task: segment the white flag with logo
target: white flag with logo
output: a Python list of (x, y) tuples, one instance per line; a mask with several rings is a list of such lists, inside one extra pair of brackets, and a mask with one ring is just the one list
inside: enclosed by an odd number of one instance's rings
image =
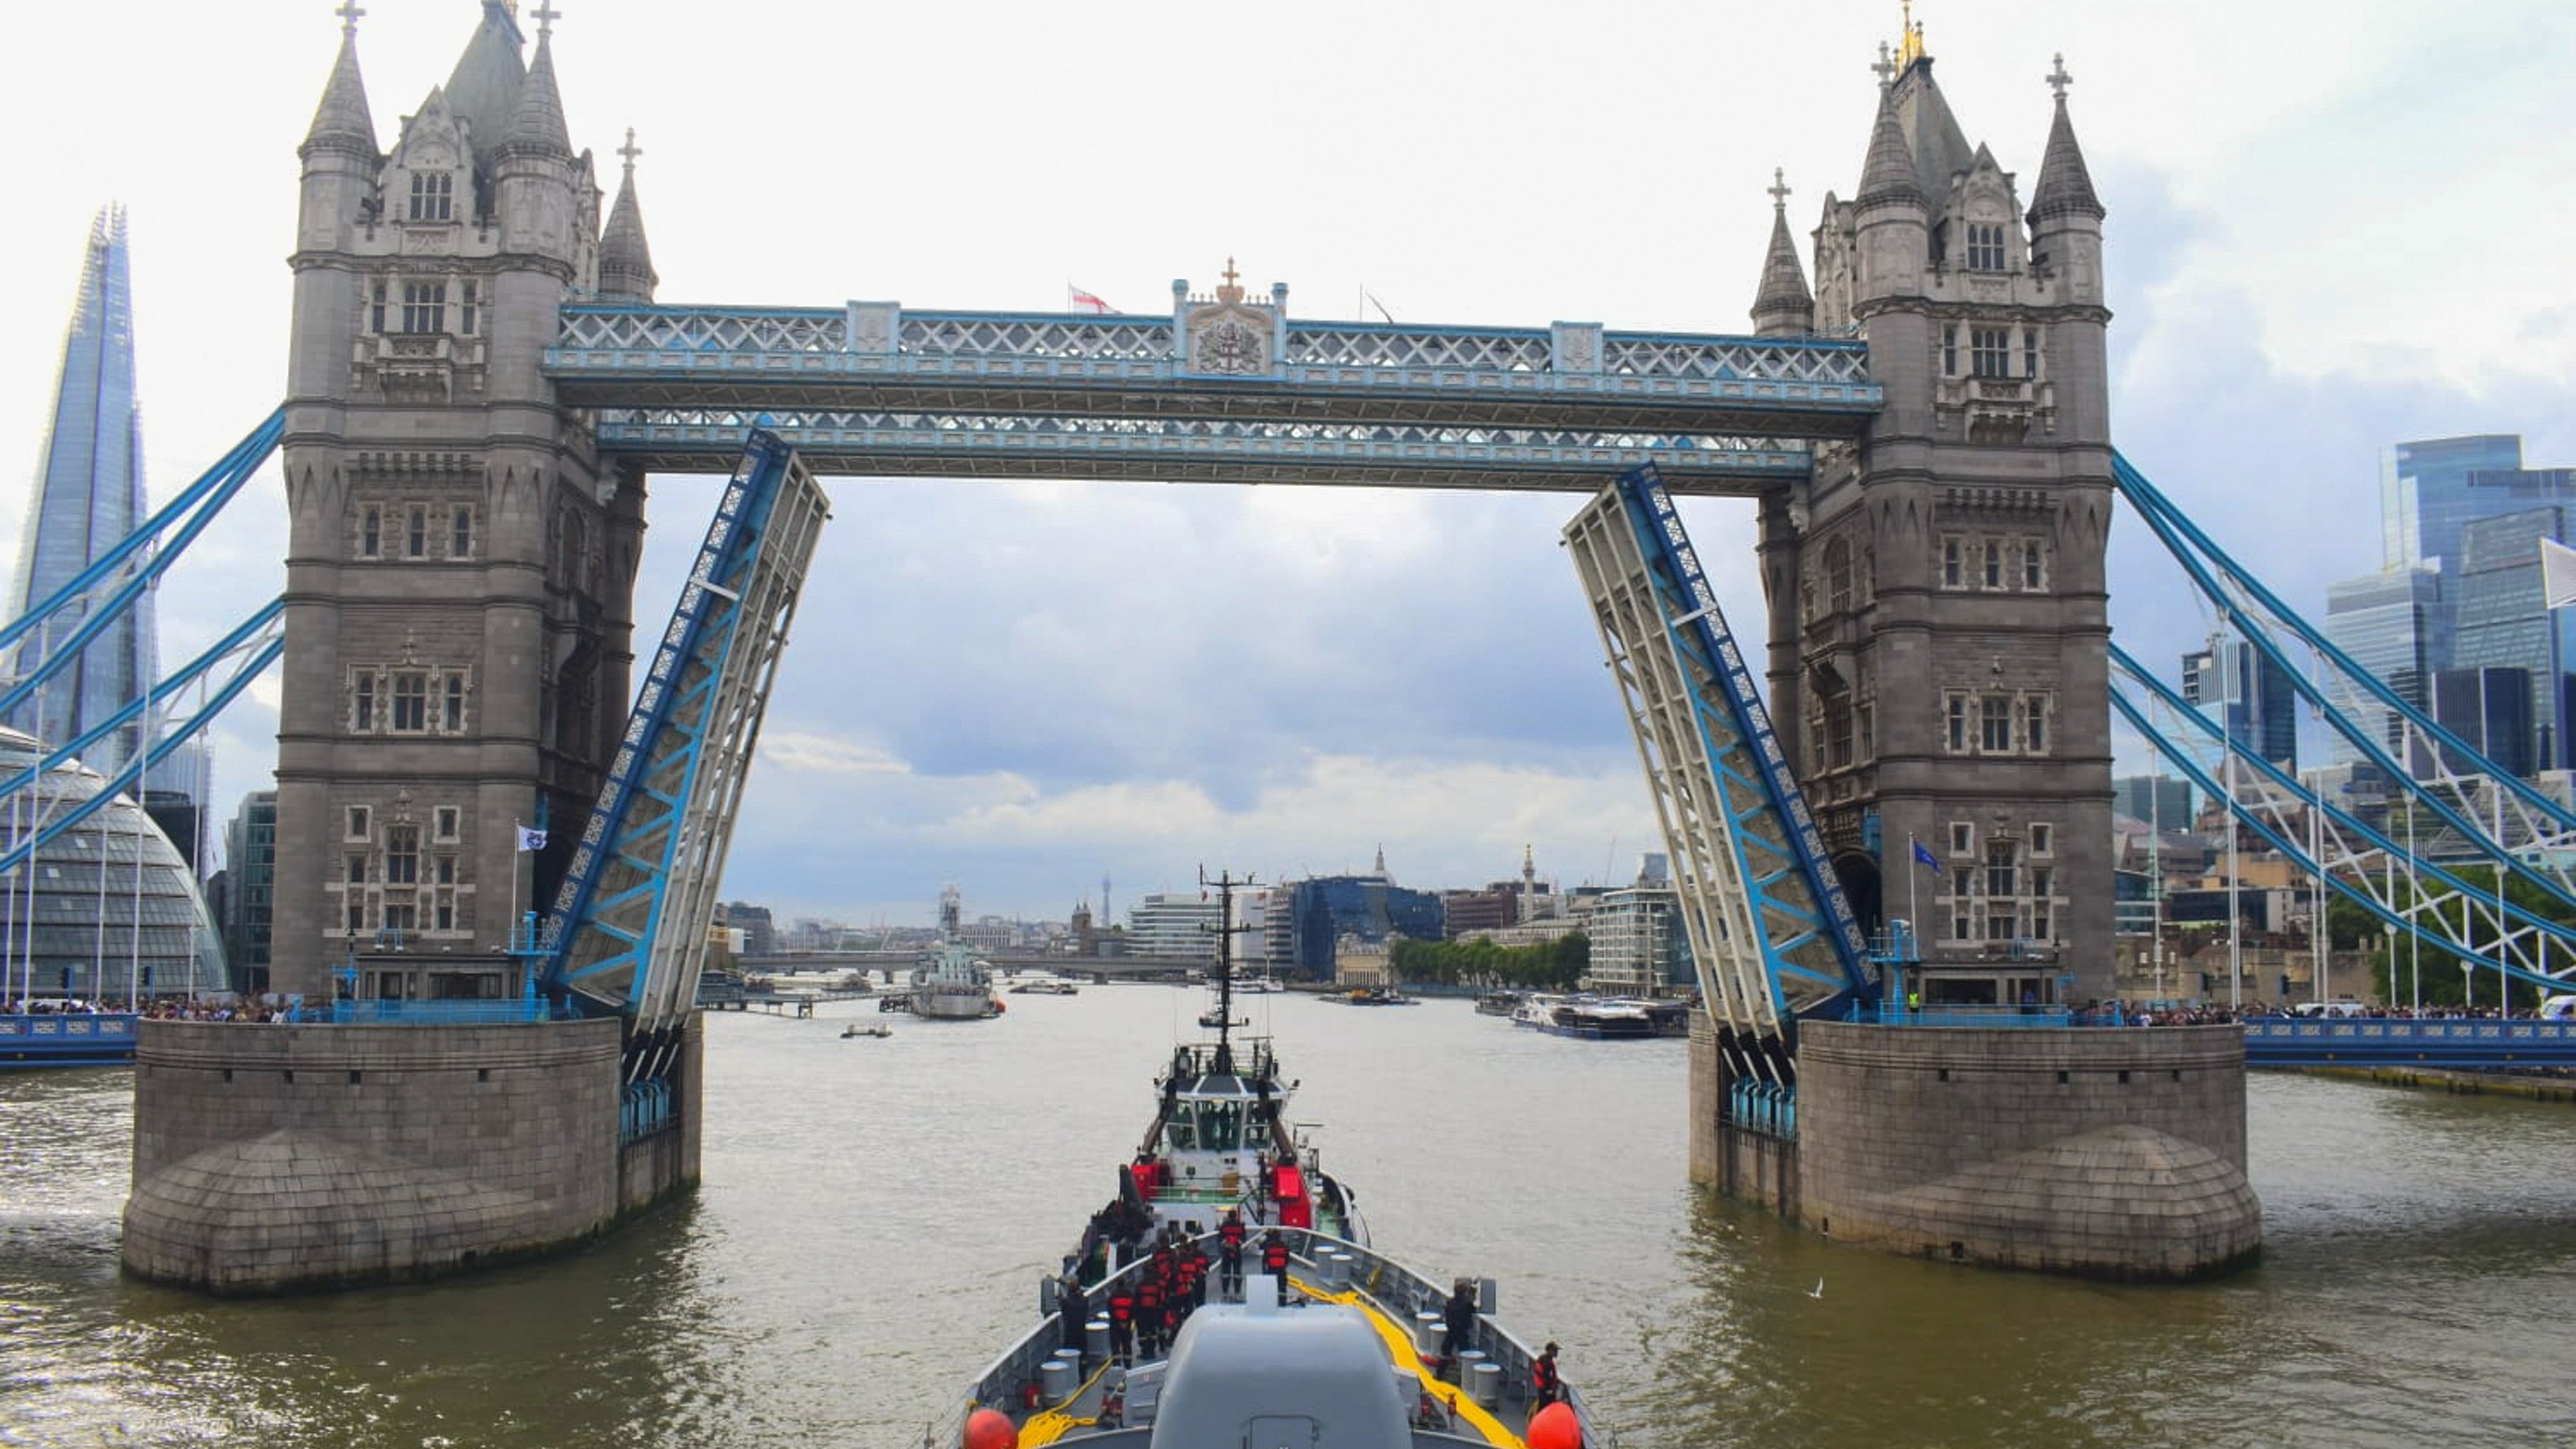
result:
[(2545, 607), (2554, 609), (2576, 603), (2576, 549), (2544, 536), (2540, 541), (2540, 548)]
[(548, 836), (545, 830), (519, 826), (517, 830), (517, 849), (522, 852), (532, 852), (541, 851), (546, 847)]

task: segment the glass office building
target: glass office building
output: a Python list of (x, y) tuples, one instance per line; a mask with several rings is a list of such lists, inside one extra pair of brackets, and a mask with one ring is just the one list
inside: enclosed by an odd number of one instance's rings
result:
[[(0, 997), (68, 997), (121, 1003), (131, 998), (225, 990), (229, 983), (217, 934), (180, 853), (129, 797), (122, 796), (41, 845), (30, 860), (0, 877)], [(97, 796), (106, 782), (98, 773), (74, 762), (48, 770), (0, 805), (0, 854), (43, 835), (73, 809)], [(39, 764), (43, 749), (24, 733), (0, 728), (0, 772), (13, 776)]]
[[(2386, 571), (2329, 585), (2325, 630), (2331, 642), (2418, 709), (2428, 708), (2430, 676), (2451, 661), (2452, 618), (2443, 574), (2428, 568), (2411, 568)], [(2365, 705), (2352, 710), (2367, 730), (2393, 749), (2396, 736), (2392, 712)], [(2335, 738), (2335, 761), (2346, 764), (2365, 758), (2339, 734)]]
[(2454, 599), (2453, 647), (2448, 667), (2463, 671), (2512, 671), (2526, 677), (2528, 738), (2484, 752), (2502, 764), (2521, 761), (2517, 774), (2565, 767), (2570, 757), (2563, 719), (2570, 661), (2569, 620), (2546, 607), (2538, 555), (2542, 538), (2565, 542), (2576, 519), (2576, 503), (2548, 505), (2466, 523), (2462, 528), (2461, 567), (2451, 591)]
[(2298, 695), (2286, 669), (2242, 640), (2221, 640), (2215, 648), (2186, 653), (2182, 659), (2183, 698), (2223, 729), (2235, 748), (2294, 772), (2297, 764)]
[(2564, 469), (2525, 476), (2519, 435), (2479, 435), (2398, 443), (2382, 458), (2383, 568), (2434, 567), (2456, 570), (2461, 528), (2470, 521), (2566, 497), (2552, 490), (2564, 486)]
[(1279, 921), (1283, 896), (1286, 903), (1286, 954), (1272, 954), (1272, 965), (1311, 980), (1334, 979), (1336, 945), (1345, 934), (1373, 946), (1393, 935), (1432, 942), (1444, 938), (1442, 904), (1437, 894), (1395, 886), (1381, 875), (1316, 877), (1289, 883), (1273, 892), (1271, 921)]
[[(126, 223), (122, 207), (109, 206), (94, 218), (65, 346), (52, 417), (31, 502), (11, 603), (11, 618), (57, 592), (135, 528), (146, 515)], [(154, 599), (149, 591), (13, 713), (6, 724), (52, 742), (67, 741), (131, 703), (156, 672)], [(185, 752), (152, 773), (153, 789), (184, 794), (201, 809), (205, 795), (198, 763)], [(63, 638), (79, 627), (85, 606), (77, 603), (54, 615), (39, 638), (21, 646), (10, 671), (23, 676), (43, 657), (46, 640)], [(130, 760), (141, 744), (139, 727), (122, 730), (82, 753), (85, 760), (110, 774)]]

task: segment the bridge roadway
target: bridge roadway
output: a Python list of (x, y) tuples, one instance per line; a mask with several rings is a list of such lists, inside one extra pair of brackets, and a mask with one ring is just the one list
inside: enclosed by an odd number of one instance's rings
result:
[(656, 471), (705, 472), (727, 463), (755, 422), (782, 435), (821, 472), (961, 478), (1032, 476), (1595, 491), (1602, 477), (1651, 460), (1676, 491), (1750, 494), (1807, 474), (1811, 441), (1856, 438), (1884, 400), (1856, 340), (1610, 332), (1592, 324), (1499, 328), (1297, 321), (1284, 316), (1284, 288), (1272, 307), (1250, 306), (1269, 335), (1259, 357), (1222, 371), (1193, 370), (1188, 329), (1207, 303), (1179, 297), (1169, 318), (904, 311), (892, 302), (816, 308), (569, 305), (542, 365), (564, 401), (597, 410), (600, 447)]
[(2246, 1020), (2246, 1063), (2251, 1067), (2365, 1066), (2394, 1065), (2475, 1070), (2542, 1067), (2576, 1069), (2576, 1022), (2520, 1019), (2422, 1019), (2267, 1017)]

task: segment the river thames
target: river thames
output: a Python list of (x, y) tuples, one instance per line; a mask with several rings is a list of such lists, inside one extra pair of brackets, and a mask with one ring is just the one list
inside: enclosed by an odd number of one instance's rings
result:
[[(1376, 1011), (1267, 996), (1250, 1008), (1277, 1035), (1298, 1121), (1320, 1122), (1324, 1163), (1356, 1189), (1379, 1247), (1432, 1273), (1499, 1277), (1501, 1318), (1526, 1337), (1562, 1339), (1568, 1371), (1629, 1448), (1973, 1446), (2566, 1445), (2576, 1422), (2576, 1109), (2264, 1075), (2250, 1089), (2252, 1176), (2265, 1204), (2267, 1245), (2259, 1268), (2213, 1285), (2133, 1287), (2009, 1275), (1844, 1250), (1693, 1190), (1684, 1173), (1682, 1044), (1576, 1042), (1518, 1029), (1454, 1000)], [(726, 1015), (709, 1020), (703, 1190), (580, 1254), (427, 1287), (261, 1302), (215, 1302), (121, 1281), (115, 1261), (131, 1119), (126, 1071), (0, 1077), (0, 1445), (523, 1446), (904, 1446), (1034, 1314), (1035, 1283), (1109, 1194), (1151, 1111), (1150, 1074), (1202, 1006), (1198, 991), (1119, 985), (1068, 998), (1020, 997), (993, 1023), (899, 1023), (891, 1040), (839, 1038), (864, 1001), (807, 1022)]]

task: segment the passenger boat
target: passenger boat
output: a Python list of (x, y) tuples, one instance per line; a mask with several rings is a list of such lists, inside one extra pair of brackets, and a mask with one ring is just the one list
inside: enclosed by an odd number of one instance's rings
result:
[(1653, 1018), (1637, 1003), (1586, 997), (1532, 994), (1512, 1015), (1516, 1024), (1557, 1035), (1594, 1039), (1642, 1039), (1657, 1035)]
[(1077, 995), (1079, 988), (1074, 982), (1052, 975), (1017, 978), (1009, 988), (1010, 994)]
[[(1540, 1354), (1494, 1319), (1495, 1285), (1483, 1279), (1440, 1282), (1377, 1251), (1350, 1188), (1322, 1170), (1309, 1131), (1286, 1122), (1290, 1093), (1269, 1040), (1234, 1035), (1231, 976), (1218, 973), (1214, 1038), (1180, 1045), (1155, 1080), (1158, 1106), (1134, 1160), (1119, 1167), (1117, 1197), (1093, 1216), (1058, 1277), (1039, 1282), (1039, 1322), (973, 1379), (961, 1404), (924, 1430), (923, 1449), (1027, 1449), (1061, 1442), (1089, 1449), (1284, 1449), (1432, 1449), (1460, 1445), (1607, 1444), (1571, 1389), (1533, 1430), (1531, 1375)], [(1176, 1284), (1173, 1327), (1143, 1321), (1147, 1284)], [(1467, 1340), (1444, 1358), (1445, 1308), (1454, 1303), (1468, 1326)], [(1231, 1220), (1241, 1225), (1239, 1274), (1224, 1267)], [(1220, 894), (1244, 882), (1218, 878)]]
[(1497, 990), (1484, 993), (1477, 998), (1474, 1010), (1479, 1014), (1509, 1018), (1514, 1014), (1524, 998), (1524, 993), (1512, 990)]
[(990, 971), (961, 938), (962, 901), (956, 885), (944, 887), (940, 904), (940, 940), (923, 967), (913, 972), (908, 1003), (913, 1014), (926, 1019), (969, 1020), (1001, 1015), (1002, 1006), (993, 993)]
[(893, 1033), (892, 1028), (883, 1024), (879, 1024), (863, 1027), (856, 1023), (847, 1024), (841, 1035), (843, 1039), (863, 1037), (882, 1039), (891, 1037)]
[(1393, 987), (1371, 986), (1327, 993), (1323, 1000), (1363, 1006), (1401, 1006), (1418, 1004), (1416, 999)]

